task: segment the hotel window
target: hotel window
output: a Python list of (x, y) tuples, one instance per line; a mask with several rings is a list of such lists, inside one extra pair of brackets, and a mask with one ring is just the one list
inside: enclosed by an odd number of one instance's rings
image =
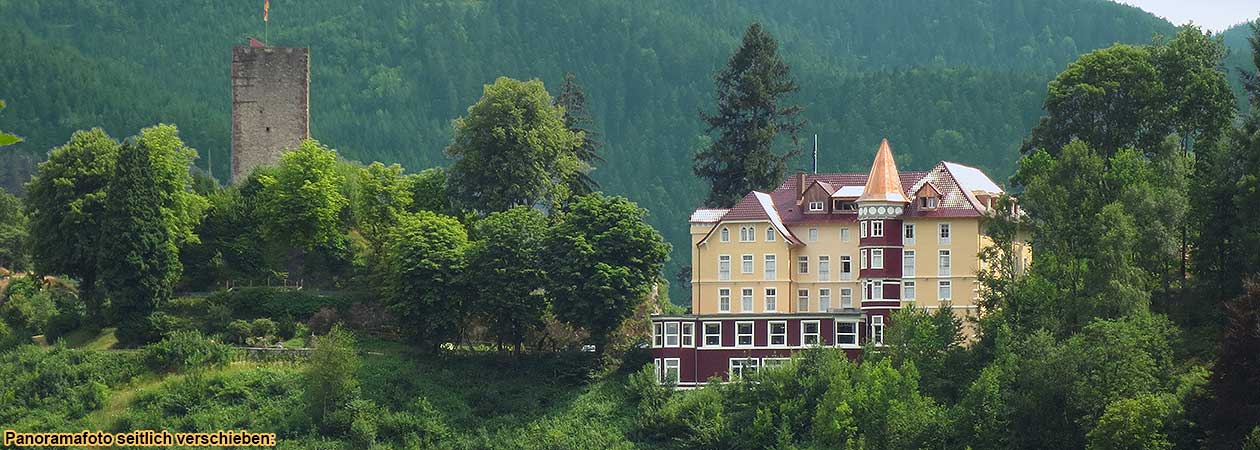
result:
[(945, 277), (951, 275), (951, 254), (950, 250), (939, 250), (939, 263), (938, 272), (939, 276)]
[(860, 221), (860, 237), (863, 238), (867, 238), (868, 236), (868, 226), (867, 221)]
[(855, 322), (848, 322), (836, 321), (836, 345), (845, 348), (856, 348), (858, 345), (858, 324)]
[(951, 281), (947, 280), (942, 280), (938, 282), (938, 301), (943, 301), (952, 299), (952, 288)]
[(693, 322), (683, 322), (681, 325), (681, 347), (693, 347), (694, 343), (695, 331)]
[(787, 331), (787, 325), (786, 321), (768, 321), (769, 333), (769, 345), (774, 346), (783, 346), (787, 345), (786, 337)]
[(758, 367), (758, 360), (751, 358), (730, 358), (729, 377), (730, 380), (736, 380), (748, 375), (755, 373)]
[(840, 298), (841, 308), (846, 309), (853, 309), (853, 303), (852, 288), (840, 288)]
[(867, 269), (869, 261), (868, 254), (868, 250), (864, 249), (860, 251), (860, 258), (861, 262), (860, 263), (861, 269)]
[(939, 238), (938, 243), (942, 245), (950, 244), (951, 240), (950, 236), (951, 234), (950, 223), (939, 223), (938, 226)]
[(744, 226), (740, 228), (740, 238), (741, 242), (751, 242), (755, 241), (755, 232), (753, 226)]
[(804, 312), (809, 310), (809, 289), (798, 289), (798, 312)]
[(871, 269), (883, 269), (884, 265), (883, 264), (884, 249), (871, 249)]
[(704, 328), (703, 345), (706, 347), (717, 347), (721, 346), (721, 322), (704, 322)]
[(736, 322), (736, 347), (745, 347), (753, 345), (753, 330), (754, 322)]
[(809, 256), (798, 256), (798, 273), (805, 274), (809, 272)]
[(720, 255), (718, 264), (719, 276), (719, 280), (727, 281), (731, 279), (730, 268), (731, 263), (730, 259), (730, 255)]
[(902, 273), (903, 277), (913, 277), (915, 274), (915, 262), (916, 254), (914, 250), (903, 250), (903, 261)]
[(766, 288), (764, 292), (765, 294), (765, 311), (769, 312), (773, 311), (777, 311), (777, 290), (774, 288)]
[(679, 347), (679, 322), (665, 322), (665, 332), (664, 347)]
[(818, 239), (818, 229), (816, 228), (810, 228), (807, 235), (810, 242), (816, 242)]
[(937, 197), (931, 196), (920, 197), (920, 206), (927, 209), (931, 209), (936, 208), (937, 204)]
[(813, 212), (824, 211), (824, 202), (820, 201), (812, 201), (808, 203), (809, 211)]
[(721, 242), (729, 242), (730, 240), (730, 232), (728, 228), (724, 227), (723, 227), (720, 232), (720, 237)]
[(875, 220), (871, 222), (871, 237), (884, 237), (883, 226), (883, 220)]
[(772, 254), (766, 254), (764, 257), (764, 278), (767, 280), (775, 280), (777, 277), (777, 264), (776, 255)]
[(903, 239), (904, 245), (915, 245), (915, 224), (904, 224), (903, 229)]
[(840, 228), (840, 241), (846, 243), (850, 241), (850, 231), (848, 227)]
[(741, 307), (741, 312), (753, 312), (753, 288), (742, 288)]
[(742, 261), (741, 268), (741, 272), (746, 274), (753, 273), (754, 269), (754, 258), (752, 254), (743, 254), (741, 260)]
[(719, 288), (718, 304), (719, 312), (731, 312), (731, 299), (730, 297), (731, 293), (729, 288)]
[(653, 325), (653, 347), (663, 347), (663, 323), (659, 322), (655, 322)]
[(818, 271), (819, 281), (830, 281), (830, 263), (829, 256), (823, 255), (818, 256)]
[(801, 321), (802, 336), (801, 345), (820, 345), (820, 323), (816, 319), (811, 321)]
[(824, 312), (828, 311), (831, 307), (831, 289), (827, 288), (819, 289), (819, 310)]
[(882, 346), (884, 343), (884, 316), (871, 316), (871, 335), (870, 340), (877, 346)]
[(851, 279), (852, 269), (852, 264), (850, 256), (845, 255), (840, 257), (840, 281), (848, 281)]
[(776, 232), (773, 227), (767, 227), (766, 230), (766, 241), (768, 242), (772, 242), (776, 240)]
[(914, 300), (916, 297), (916, 281), (903, 281), (903, 293), (902, 297), (906, 300)]
[(883, 300), (883, 281), (870, 281), (871, 287), (871, 300)]
[(675, 384), (679, 381), (680, 371), (680, 358), (663, 358), (663, 366), (660, 372), (662, 377), (658, 381), (663, 384)]

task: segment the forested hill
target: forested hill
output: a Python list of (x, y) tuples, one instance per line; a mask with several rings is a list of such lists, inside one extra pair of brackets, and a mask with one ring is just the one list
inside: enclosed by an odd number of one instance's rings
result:
[(750, 22), (758, 19), (775, 36), (801, 87), (798, 98), (810, 123), (803, 138), (820, 135), (821, 170), (865, 170), (881, 137), (890, 138), (903, 169), (922, 169), (943, 158), (981, 166), (1001, 181), (1013, 170), (1018, 144), (1038, 118), (1047, 81), (1080, 53), (1119, 42), (1146, 43), (1156, 34), (1172, 35), (1172, 25), (1138, 9), (1099, 0), (832, 1), (828, 0), (742, 1), (402, 1), (272, 0), (270, 30), (263, 31), (260, 1), (0, 0), (0, 95), (9, 105), (0, 115), (0, 128), (28, 139), (0, 157), (0, 184), (12, 191), (26, 176), (19, 159), (35, 159), (78, 129), (101, 126), (118, 138), (157, 122), (177, 123), (185, 140), (203, 154), (198, 164), (222, 178), (229, 172), (229, 50), (251, 34), (281, 46), (309, 46), (312, 50), (312, 134), (351, 160), (399, 162), (412, 171), (449, 162), (442, 151), (450, 140), (451, 122), (481, 95), (482, 86), (500, 76), (543, 79), (554, 95), (564, 71), (574, 72), (588, 95), (607, 161), (593, 174), (606, 191), (626, 195), (652, 211), (651, 221), (676, 246), (669, 274), (686, 262), (686, 214), (699, 204), (706, 190), (691, 173), (691, 153), (707, 139), (697, 111), (712, 110), (713, 74), (722, 66)]

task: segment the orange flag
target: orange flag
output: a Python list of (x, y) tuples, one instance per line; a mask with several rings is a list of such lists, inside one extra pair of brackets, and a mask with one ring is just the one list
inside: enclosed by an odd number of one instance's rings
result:
[(269, 4), (269, 0), (264, 0), (264, 7), (263, 18), (264, 22), (268, 22)]

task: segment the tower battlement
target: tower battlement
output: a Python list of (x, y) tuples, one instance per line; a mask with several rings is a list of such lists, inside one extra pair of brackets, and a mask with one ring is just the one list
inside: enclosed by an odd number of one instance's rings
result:
[(249, 175), (257, 166), (277, 164), (284, 150), (294, 148), (304, 139), (309, 138), (309, 96), (310, 56), (309, 48), (234, 46), (232, 52), (231, 76), (232, 88), (232, 180), (237, 181)]

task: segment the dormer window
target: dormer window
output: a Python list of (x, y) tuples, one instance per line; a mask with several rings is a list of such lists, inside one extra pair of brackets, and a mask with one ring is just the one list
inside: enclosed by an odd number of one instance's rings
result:
[(808, 210), (811, 212), (819, 212), (824, 210), (824, 202), (820, 201), (812, 201), (808, 203)]
[(920, 208), (931, 209), (937, 208), (938, 198), (934, 196), (930, 196), (926, 197), (920, 197)]
[(835, 199), (833, 202), (833, 212), (838, 211), (856, 211), (857, 207), (856, 203), (839, 199)]

